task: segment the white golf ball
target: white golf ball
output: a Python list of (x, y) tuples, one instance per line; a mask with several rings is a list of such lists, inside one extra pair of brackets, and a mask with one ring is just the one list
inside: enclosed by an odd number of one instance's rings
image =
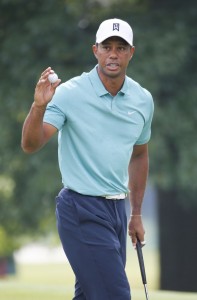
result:
[(51, 73), (50, 75), (49, 73), (48, 79), (50, 82), (51, 83), (55, 83), (58, 79), (58, 75), (55, 73)]

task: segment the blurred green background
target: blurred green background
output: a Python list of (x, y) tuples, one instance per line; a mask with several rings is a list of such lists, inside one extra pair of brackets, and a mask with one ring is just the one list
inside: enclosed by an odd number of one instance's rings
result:
[[(48, 300), (57, 290), (65, 295), (67, 287), (71, 297), (74, 278), (66, 262), (47, 264), (34, 263), (29, 266), (28, 262), (18, 259), (21, 248), (31, 243), (43, 244), (49, 248), (60, 247), (56, 229), (54, 211), (55, 207), (54, 198), (61, 187), (61, 180), (58, 168), (57, 155), (57, 137), (53, 138), (46, 147), (39, 152), (30, 156), (23, 153), (20, 146), (22, 125), (32, 103), (35, 86), (41, 72), (49, 65), (56, 71), (63, 82), (93, 68), (96, 63), (91, 48), (95, 41), (95, 33), (99, 25), (104, 19), (116, 17), (124, 19), (130, 23), (134, 32), (135, 54), (128, 69), (128, 75), (138, 82), (152, 93), (155, 103), (155, 114), (152, 129), (152, 137), (149, 148), (150, 156), (150, 175), (143, 208), (147, 245), (144, 252), (149, 284), (154, 296), (154, 290), (164, 290), (197, 293), (196, 271), (197, 267), (197, 240), (196, 236), (197, 220), (197, 133), (197, 107), (196, 103), (197, 89), (196, 81), (197, 77), (197, 8), (196, 1), (170, 0), (163, 1), (149, 0), (99, 0), (37, 0), (33, 1), (17, 0), (0, 0), (0, 99), (1, 103), (0, 118), (0, 297), (2, 292), (4, 299), (37, 299), (30, 295), (41, 290), (42, 296), (49, 291)], [(128, 241), (128, 257), (127, 270), (130, 281), (136, 292), (136, 299), (141, 299), (141, 294), (137, 295), (142, 286), (135, 252)], [(169, 294), (156, 294), (155, 299), (171, 299)], [(52, 279), (47, 280), (47, 274), (53, 274)], [(9, 293), (15, 290), (15, 297)], [(25, 294), (28, 289), (29, 297)]]

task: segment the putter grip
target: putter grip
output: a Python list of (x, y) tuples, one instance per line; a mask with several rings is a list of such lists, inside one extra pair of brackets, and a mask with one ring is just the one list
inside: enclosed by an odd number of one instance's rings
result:
[(141, 273), (142, 280), (143, 284), (147, 284), (145, 269), (143, 256), (141, 244), (139, 240), (137, 240), (136, 248), (137, 250), (138, 259)]

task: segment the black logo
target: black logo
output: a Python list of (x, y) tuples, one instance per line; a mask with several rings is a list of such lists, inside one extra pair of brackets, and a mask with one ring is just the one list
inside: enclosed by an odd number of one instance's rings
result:
[(120, 24), (118, 23), (113, 23), (113, 31), (117, 30), (118, 32), (119, 30)]

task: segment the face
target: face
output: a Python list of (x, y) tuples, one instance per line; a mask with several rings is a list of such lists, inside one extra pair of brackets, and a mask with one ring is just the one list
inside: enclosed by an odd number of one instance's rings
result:
[(110, 78), (114, 78), (123, 77), (125, 76), (127, 67), (131, 59), (134, 52), (134, 47), (132, 47), (121, 38), (117, 37), (112, 37), (107, 39), (101, 43), (93, 46), (93, 50), (94, 54), (98, 61), (99, 70), (99, 74), (102, 76)]

